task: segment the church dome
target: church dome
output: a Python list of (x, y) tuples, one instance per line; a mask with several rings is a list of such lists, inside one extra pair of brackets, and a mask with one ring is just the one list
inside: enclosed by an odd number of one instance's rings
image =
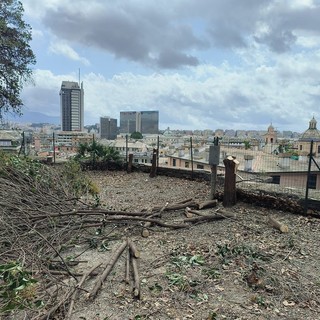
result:
[(303, 134), (300, 140), (301, 141), (309, 141), (313, 140), (316, 141), (320, 141), (320, 132), (317, 128), (317, 122), (314, 117), (310, 120), (309, 125), (309, 127)]

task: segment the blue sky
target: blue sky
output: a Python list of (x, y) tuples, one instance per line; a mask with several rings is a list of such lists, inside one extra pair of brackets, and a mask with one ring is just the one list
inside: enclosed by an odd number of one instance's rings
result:
[(62, 80), (77, 81), (79, 68), (85, 91), (85, 124), (98, 123), (101, 116), (109, 116), (119, 119), (120, 111), (137, 110), (159, 110), (161, 129), (247, 129), (266, 130), (270, 123), (279, 130), (289, 130), (301, 132), (308, 128), (309, 120), (314, 116), (320, 122), (320, 1), (316, 0), (152, 0), (80, 0), (74, 1), (52, 0), (22, 0), (25, 11), (25, 19), (33, 28), (33, 39), (31, 45), (37, 58), (37, 63), (34, 67), (34, 83), (26, 85), (23, 92), (26, 114), (36, 112), (55, 117), (60, 115), (59, 92)]

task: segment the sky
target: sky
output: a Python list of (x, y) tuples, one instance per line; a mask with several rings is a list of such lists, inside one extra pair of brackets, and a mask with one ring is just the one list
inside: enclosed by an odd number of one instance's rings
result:
[(118, 119), (119, 124), (120, 111), (134, 111), (159, 110), (160, 128), (202, 130), (208, 129), (265, 130), (271, 124), (279, 131), (288, 130), (302, 132), (306, 130), (313, 115), (320, 122), (320, 0), (89, 0), (66, 1), (62, 0), (21, 0), (25, 10), (24, 18), (32, 28), (33, 39), (31, 45), (38, 61), (33, 67), (33, 83), (26, 84), (22, 93), (25, 114), (42, 114), (58, 118), (60, 114), (59, 93), (62, 81), (79, 81), (83, 81), (85, 97), (85, 124), (99, 123), (101, 115)]

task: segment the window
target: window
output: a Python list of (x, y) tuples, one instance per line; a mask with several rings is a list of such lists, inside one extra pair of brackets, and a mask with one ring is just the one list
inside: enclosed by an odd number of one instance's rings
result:
[(135, 164), (136, 162), (137, 164), (139, 159), (135, 158), (134, 160)]
[(302, 149), (302, 145), (299, 146), (301, 152)]
[(185, 162), (185, 168), (189, 168), (189, 162)]
[(308, 187), (311, 189), (316, 189), (317, 177), (317, 175), (316, 174), (312, 174), (309, 176)]
[(271, 183), (276, 184), (280, 184), (280, 175), (276, 175), (271, 177), (272, 179)]
[(198, 164), (197, 165), (197, 169), (204, 169), (204, 165)]
[(8, 141), (2, 140), (4, 141), (0, 141), (0, 146), (11, 146), (11, 141), (6, 140)]
[(176, 159), (175, 160), (174, 158), (172, 163), (174, 168), (176, 165)]

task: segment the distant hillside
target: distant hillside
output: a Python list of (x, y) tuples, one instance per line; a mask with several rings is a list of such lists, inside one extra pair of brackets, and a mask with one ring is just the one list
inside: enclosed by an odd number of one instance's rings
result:
[(42, 123), (59, 124), (60, 122), (60, 117), (58, 117), (48, 116), (42, 113), (37, 112), (25, 111), (21, 117), (17, 116), (9, 115), (7, 116), (7, 120), (9, 121), (21, 123)]

